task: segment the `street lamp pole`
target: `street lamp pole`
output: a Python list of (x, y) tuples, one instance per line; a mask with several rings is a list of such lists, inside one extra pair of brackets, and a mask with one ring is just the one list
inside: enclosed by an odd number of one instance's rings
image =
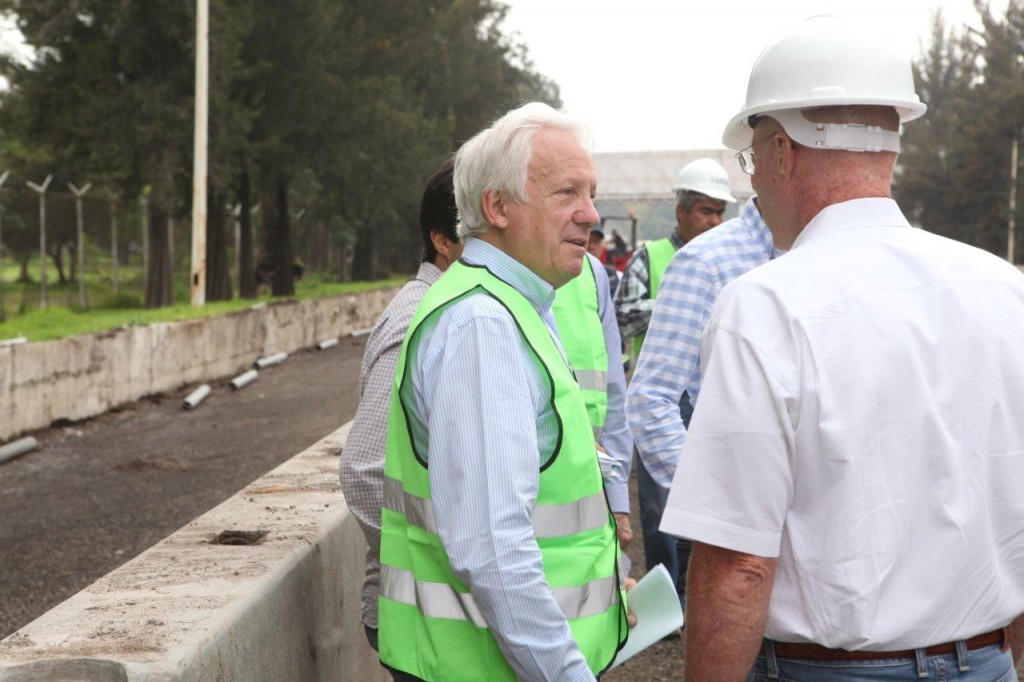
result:
[(1018, 161), (1020, 134), (1020, 128), (1015, 129), (1013, 142), (1011, 148), (1011, 162), (1009, 204), (1007, 251), (1007, 259), (1009, 263), (1014, 264), (1015, 246), (1015, 220), (1017, 188)]
[(192, 262), (190, 283), (192, 306), (201, 306), (205, 304), (206, 259), (207, 187), (208, 84), (208, 51), (209, 0), (197, 0), (196, 41), (195, 99), (192, 235)]

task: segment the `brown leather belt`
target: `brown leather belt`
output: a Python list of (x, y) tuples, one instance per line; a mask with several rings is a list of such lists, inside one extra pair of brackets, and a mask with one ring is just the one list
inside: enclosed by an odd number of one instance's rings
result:
[[(788, 643), (768, 640), (762, 646), (762, 653), (765, 652), (767, 642), (772, 642), (775, 657), (780, 659), (822, 661), (847, 661), (907, 658), (915, 659), (915, 649), (893, 651), (851, 651), (829, 648), (813, 643)], [(997, 644), (1004, 647), (1009, 641), (1008, 627), (972, 637), (966, 640), (967, 650), (977, 649)], [(956, 645), (953, 641), (941, 644), (925, 647), (924, 652), (926, 656), (948, 655), (956, 653)]]

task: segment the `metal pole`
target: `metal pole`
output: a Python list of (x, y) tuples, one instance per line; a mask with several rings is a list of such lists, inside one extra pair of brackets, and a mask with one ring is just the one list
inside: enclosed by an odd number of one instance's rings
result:
[(139, 198), (141, 218), (143, 251), (143, 284), (144, 290), (148, 287), (149, 273), (149, 223), (148, 198), (145, 194)]
[(40, 219), (40, 308), (47, 308), (47, 288), (46, 265), (46, 222), (45, 199), (46, 191), (53, 177), (52, 174), (47, 176), (46, 180), (40, 185), (30, 182), (25, 182), (29, 187), (39, 193)]
[(78, 250), (78, 265), (79, 305), (82, 310), (86, 307), (85, 270), (84, 228), (82, 210), (82, 198), (87, 191), (92, 187), (91, 182), (87, 183), (80, 189), (76, 187), (73, 183), (68, 182), (68, 186), (76, 198), (76, 214)]
[(1017, 185), (1018, 159), (1018, 152), (1020, 132), (1018, 128), (1015, 132), (1013, 143), (1011, 149), (1011, 163), (1009, 203), (1008, 234), (1008, 242), (1007, 259), (1009, 263), (1014, 264), (1015, 246), (1015, 220)]
[[(3, 297), (2, 284), (3, 280), (2, 259), (2, 210), (0, 210), (0, 322), (5, 322), (5, 316), (3, 304)], [(1, 189), (9, 175), (9, 171), (5, 170), (1, 176), (0, 174), (0, 187)]]
[(197, 0), (196, 46), (194, 154), (193, 187), (192, 238), (191, 299), (192, 306), (201, 306), (205, 304), (206, 258), (207, 186), (208, 85), (208, 44), (209, 0)]
[(119, 292), (118, 255), (117, 214), (117, 200), (112, 198), (111, 201), (111, 226), (112, 262), (112, 278), (113, 292), (116, 296)]

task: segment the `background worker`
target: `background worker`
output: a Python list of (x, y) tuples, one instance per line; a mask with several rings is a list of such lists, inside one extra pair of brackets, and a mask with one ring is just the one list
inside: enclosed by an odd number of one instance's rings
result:
[[(663, 275), (676, 251), (693, 238), (720, 224), (727, 204), (736, 202), (730, 191), (727, 171), (713, 159), (701, 158), (687, 164), (679, 171), (673, 188), (677, 200), (675, 212), (677, 224), (672, 234), (667, 238), (650, 242), (638, 248), (628, 262), (615, 295), (616, 313), (622, 337), (630, 340), (634, 369), (649, 325)], [(653, 479), (642, 461), (637, 459), (638, 500), (647, 569), (662, 563), (677, 584), (680, 572), (676, 538), (662, 533), (658, 529), (668, 490)], [(688, 399), (684, 397), (679, 403), (682, 419), (688, 421), (692, 409)]]
[[(758, 210), (756, 198), (750, 198), (737, 217), (693, 239), (675, 254), (660, 285), (658, 300), (646, 336), (643, 353), (633, 373), (627, 394), (627, 418), (639, 459), (647, 474), (662, 491), (663, 499), (667, 499), (678, 456), (686, 437), (686, 429), (700, 389), (700, 341), (711, 310), (723, 287), (738, 276), (776, 257), (771, 233)], [(686, 573), (692, 544), (687, 538), (677, 538), (678, 578), (676, 584), (684, 606)]]
[[(603, 469), (609, 505), (616, 518), (620, 545), (625, 548), (632, 540), (628, 483), (631, 470), (633, 447), (625, 415), (626, 383), (621, 357), (622, 344), (615, 316), (609, 281), (597, 259), (589, 252), (579, 276), (557, 290), (552, 309), (555, 316), (559, 337), (583, 394), (596, 441), (611, 459), (604, 461)], [(591, 229), (591, 242), (595, 232)]]
[(723, 289), (702, 342), (703, 385), (686, 443), (680, 457), (661, 529), (695, 540), (689, 572), (685, 678), (696, 680), (955, 680), (966, 681), (1016, 680), (1009, 646), (1019, 658), (1024, 641), (1024, 419), (1024, 366), (1016, 349), (1024, 335), (1024, 274), (990, 253), (913, 228), (890, 196), (901, 126), (926, 110), (915, 93), (910, 63), (892, 48), (831, 18), (818, 17), (770, 45), (753, 65), (744, 107), (727, 125), (722, 142), (740, 153), (776, 246), (788, 253), (739, 277)]
[(361, 616), (369, 644), (377, 650), (377, 607), (380, 579), (379, 550), (386, 433), (392, 387), (400, 349), (413, 314), (428, 289), (461, 254), (462, 244), (455, 231), (458, 222), (453, 190), (453, 160), (449, 159), (428, 179), (421, 202), (419, 222), (423, 246), (423, 259), (415, 279), (404, 285), (376, 322), (368, 337), (360, 374), (360, 400), (355, 418), (341, 456), (339, 466), (341, 486), (348, 507), (360, 524), (367, 542), (366, 573), (363, 584)]

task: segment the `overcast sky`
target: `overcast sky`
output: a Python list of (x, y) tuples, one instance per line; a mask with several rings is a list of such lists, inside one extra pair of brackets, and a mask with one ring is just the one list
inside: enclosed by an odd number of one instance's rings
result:
[[(930, 36), (933, 12), (941, 7), (948, 26), (981, 26), (971, 0), (787, 0), (783, 2), (733, 0), (503, 0), (511, 8), (504, 27), (518, 33), (527, 46), (536, 69), (559, 83), (565, 109), (587, 121), (594, 134), (596, 151), (624, 151), (720, 148), (723, 125), (742, 107), (751, 64), (772, 38), (808, 16), (826, 13), (842, 17), (858, 29), (870, 32), (891, 43), (908, 57), (916, 57)], [(990, 0), (996, 15), (1005, 15), (1006, 0)]]

